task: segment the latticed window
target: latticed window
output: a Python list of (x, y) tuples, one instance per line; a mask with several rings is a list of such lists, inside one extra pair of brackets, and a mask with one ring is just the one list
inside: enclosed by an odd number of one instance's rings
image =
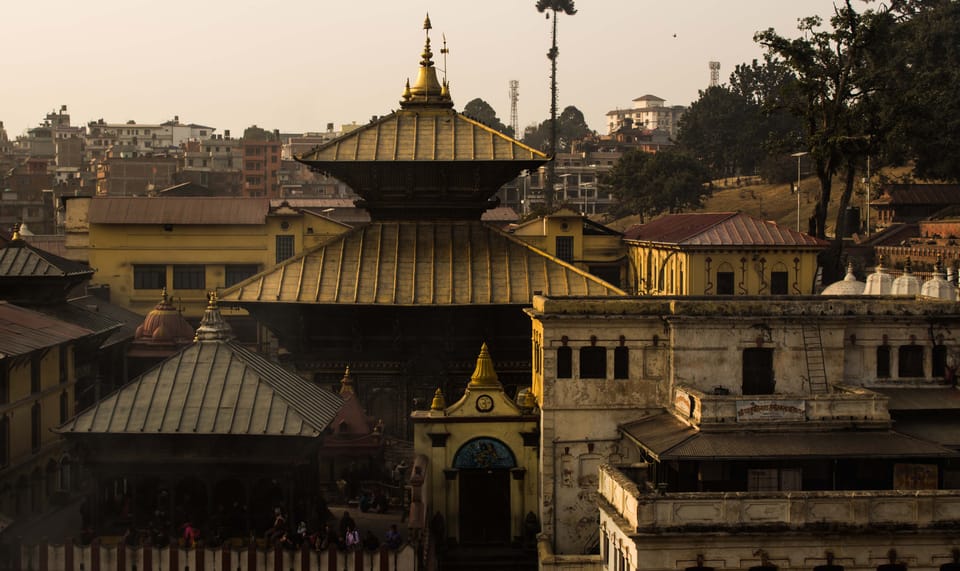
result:
[(236, 265), (225, 265), (225, 286), (229, 287), (246, 279), (258, 273), (259, 271), (259, 266), (255, 264), (240, 264)]
[(162, 265), (134, 265), (134, 289), (161, 289), (166, 287), (166, 266)]
[(289, 258), (293, 257), (295, 244), (293, 235), (278, 235), (276, 238), (276, 262), (279, 263)]
[(567, 262), (571, 262), (574, 257), (574, 240), (572, 236), (558, 236), (556, 239), (556, 257)]
[(174, 289), (178, 290), (183, 289), (205, 289), (205, 266), (201, 265), (174, 265), (173, 272)]

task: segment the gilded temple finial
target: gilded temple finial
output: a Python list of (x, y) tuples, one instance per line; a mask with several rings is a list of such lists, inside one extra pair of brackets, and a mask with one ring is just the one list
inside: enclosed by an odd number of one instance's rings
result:
[(502, 388), (496, 372), (486, 343), (484, 342), (477, 360), (475, 369), (467, 388)]
[(433, 55), (429, 33), (432, 26), (428, 14), (423, 25), (425, 32), (425, 43), (421, 57), (420, 66), (417, 77), (411, 87), (408, 81), (402, 97), (401, 107), (418, 106), (453, 107), (453, 104), (449, 96), (449, 88), (438, 81), (436, 68), (433, 61)]
[(348, 365), (345, 369), (344, 375), (341, 380), (341, 386), (339, 392), (340, 395), (355, 394), (355, 385), (354, 381), (350, 372), (350, 368)]
[(440, 388), (438, 387), (433, 398), (431, 405), (431, 411), (443, 411), (446, 407), (446, 402), (443, 394)]

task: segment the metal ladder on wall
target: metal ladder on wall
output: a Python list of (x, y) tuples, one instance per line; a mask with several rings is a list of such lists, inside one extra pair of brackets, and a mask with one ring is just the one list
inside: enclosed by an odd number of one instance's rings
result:
[(807, 367), (807, 379), (810, 385), (810, 392), (814, 394), (823, 394), (829, 392), (826, 375), (824, 354), (819, 326), (813, 323), (801, 323), (804, 349)]

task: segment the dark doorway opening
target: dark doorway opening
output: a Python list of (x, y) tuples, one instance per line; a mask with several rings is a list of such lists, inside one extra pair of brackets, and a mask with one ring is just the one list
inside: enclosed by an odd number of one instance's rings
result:
[(483, 543), (506, 543), (510, 541), (510, 472), (506, 469), (476, 470), (460, 470), (459, 475), (459, 494), (460, 544)]
[(773, 368), (773, 350), (764, 348), (752, 348), (743, 350), (742, 395), (753, 395), (774, 394), (775, 386)]

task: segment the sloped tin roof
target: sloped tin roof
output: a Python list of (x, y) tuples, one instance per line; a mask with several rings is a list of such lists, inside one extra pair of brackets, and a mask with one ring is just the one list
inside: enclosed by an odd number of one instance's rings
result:
[(769, 222), (754, 218), (742, 213), (728, 213), (691, 213), (666, 215), (643, 225), (634, 226), (625, 232), (624, 239), (632, 241), (687, 246), (714, 247), (749, 246), (763, 246), (823, 248), (829, 245), (827, 241)]
[(227, 341), (200, 341), (186, 348), (120, 388), (57, 429), (62, 433), (243, 435), (318, 437), (335, 417), (342, 403), (341, 397), (294, 374), (233, 342)]
[(88, 218), (90, 224), (206, 224), (229, 225), (263, 225), (271, 203), (265, 198), (220, 197), (95, 197), (90, 202)]
[(294, 158), (307, 164), (337, 162), (465, 161), (532, 161), (543, 163), (549, 159), (546, 155), (502, 133), (451, 109), (437, 108), (420, 108), (396, 111)]
[(220, 297), (223, 302), (281, 302), (292, 303), (425, 306), (483, 304), (529, 304), (534, 294), (581, 296), (624, 296), (625, 292), (593, 276), (493, 227), (478, 221), (384, 221), (357, 228), (298, 255), (269, 270), (225, 290)]
[(0, 246), (0, 278), (15, 278), (49, 276), (58, 277), (81, 276), (85, 274), (93, 275), (94, 270), (85, 264), (64, 258), (30, 245), (22, 240), (14, 240)]
[(93, 335), (95, 333), (89, 329), (48, 316), (38, 312), (0, 301), (0, 358), (23, 355), (34, 351), (56, 346), (63, 343)]

